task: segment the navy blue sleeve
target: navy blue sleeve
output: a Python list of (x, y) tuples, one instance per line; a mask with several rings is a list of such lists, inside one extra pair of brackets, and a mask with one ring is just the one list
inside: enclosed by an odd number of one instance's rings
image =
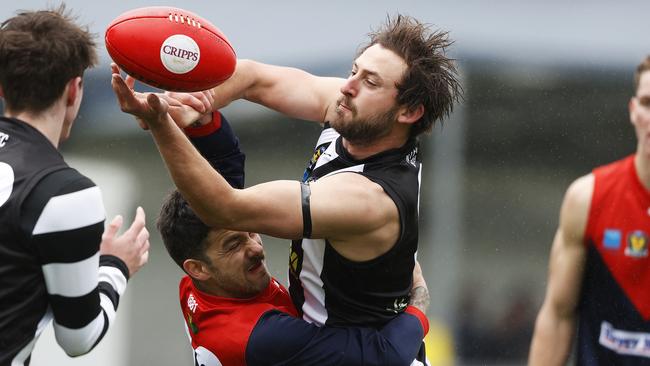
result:
[(221, 127), (215, 131), (205, 136), (197, 137), (190, 136), (190, 140), (200, 153), (211, 165), (215, 169), (235, 188), (243, 188), (245, 176), (244, 172), (245, 162), (245, 155), (240, 149), (239, 141), (227, 120), (223, 115), (220, 115), (221, 119)]
[(341, 366), (346, 365), (365, 366), (380, 365), (410, 365), (415, 358), (421, 346), (424, 335), (423, 326), (416, 316), (406, 313), (401, 313), (380, 330), (358, 327), (319, 327), (303, 320), (272, 309), (261, 317), (251, 333), (246, 349), (246, 362), (248, 366), (278, 365), (316, 365), (323, 366), (334, 365)]

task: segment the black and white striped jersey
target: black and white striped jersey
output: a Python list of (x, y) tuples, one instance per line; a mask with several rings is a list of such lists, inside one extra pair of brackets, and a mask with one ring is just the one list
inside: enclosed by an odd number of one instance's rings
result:
[(101, 340), (114, 318), (119, 299), (125, 290), (128, 277), (128, 269), (123, 261), (113, 256), (100, 256), (99, 251), (105, 215), (101, 192), (93, 182), (67, 165), (58, 151), (41, 133), (26, 123), (15, 119), (0, 118), (0, 366), (28, 365), (34, 345), (43, 328), (53, 319), (57, 343), (70, 355), (80, 355), (88, 352)]
[(314, 154), (303, 177), (303, 181), (313, 181), (329, 175), (345, 172), (361, 174), (382, 187), (395, 203), (399, 212), (401, 228), (399, 239), (388, 252), (375, 259), (364, 262), (354, 262), (342, 256), (324, 239), (303, 239), (292, 242), (289, 273), (290, 291), (294, 304), (305, 320), (320, 325), (352, 325), (381, 326), (405, 309), (408, 303), (418, 239), (418, 213), (420, 178), (420, 166), (416, 141), (409, 141), (402, 148), (385, 151), (363, 160), (354, 160), (343, 146), (341, 136), (326, 124), (317, 143)]

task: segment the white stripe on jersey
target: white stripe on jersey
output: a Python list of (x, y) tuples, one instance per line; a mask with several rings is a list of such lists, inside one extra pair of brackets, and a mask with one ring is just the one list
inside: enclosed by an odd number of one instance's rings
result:
[(320, 179), (336, 174), (346, 172), (363, 172), (365, 167), (365, 164), (359, 164), (361, 165), (357, 165), (337, 170), (329, 173), (320, 178), (318, 179)]
[(117, 293), (121, 296), (125, 292), (127, 284), (127, 280), (123, 273), (118, 268), (111, 266), (101, 266), (99, 269), (99, 281), (109, 283)]
[(316, 145), (315, 148), (317, 148), (325, 143), (335, 140), (339, 135), (339, 133), (333, 128), (328, 128), (330, 129), (325, 129), (320, 135)]
[[(57, 342), (65, 351), (70, 356), (82, 355), (88, 352), (95, 343), (101, 334), (104, 328), (104, 312), (100, 311), (96, 318), (91, 321), (88, 325), (78, 329), (72, 329), (58, 324), (55, 319), (53, 324)], [(109, 307), (112, 308), (112, 303)]]
[(15, 177), (14, 172), (11, 166), (5, 163), (0, 162), (0, 207), (8, 200), (10, 196), (13, 189), (14, 181)]
[(324, 262), (325, 242), (323, 239), (308, 239), (304, 238), (302, 244), (304, 253), (303, 258), (302, 269), (299, 276), (304, 292), (305, 300), (302, 307), (303, 315), (303, 319), (314, 324), (321, 326), (325, 323), (328, 317), (325, 305), (325, 294), (323, 290), (323, 283), (320, 277), (323, 267)]
[(106, 314), (109, 321), (109, 326), (112, 325), (116, 315), (116, 310), (113, 303), (108, 296), (104, 293), (100, 293), (100, 305)]
[[(336, 151), (336, 139), (334, 139), (330, 144), (328, 147), (321, 155), (318, 159), (316, 164), (313, 169), (319, 168), (321, 166), (326, 164), (335, 159), (339, 156)], [(319, 142), (320, 144), (320, 140), (319, 138)]]
[(422, 171), (422, 163), (420, 163), (418, 170), (418, 187), (417, 206), (417, 211), (419, 215), (420, 209), (421, 185)]
[(49, 294), (70, 297), (79, 297), (87, 294), (97, 287), (98, 282), (99, 252), (92, 256), (86, 259), (72, 263), (51, 263), (42, 266), (46, 287)]
[(46, 312), (38, 323), (34, 338), (22, 349), (18, 352), (11, 362), (11, 366), (24, 366), (25, 361), (29, 358), (34, 348), (35, 343), (45, 328), (53, 318), (52, 310), (49, 307)]
[(95, 186), (89, 188), (63, 195), (52, 197), (45, 206), (32, 232), (32, 235), (70, 230), (92, 225), (104, 220), (105, 216), (102, 196), (99, 187)]

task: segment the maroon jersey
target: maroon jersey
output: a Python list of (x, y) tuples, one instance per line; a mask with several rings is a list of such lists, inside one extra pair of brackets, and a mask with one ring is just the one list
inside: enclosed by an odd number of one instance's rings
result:
[(648, 247), (650, 228), (650, 194), (638, 179), (633, 155), (594, 170), (594, 188), (585, 235), (588, 255), (579, 307), (578, 364), (583, 364), (650, 365), (650, 286), (650, 261)]
[(260, 318), (264, 313), (272, 309), (288, 313), (293, 316), (297, 314), (287, 290), (274, 279), (270, 281), (269, 286), (259, 295), (250, 299), (238, 299), (218, 297), (198, 291), (188, 276), (184, 276), (180, 283), (180, 303), (196, 358), (207, 361), (215, 359), (221, 363), (205, 362), (198, 362), (198, 364), (215, 365), (246, 365), (245, 354), (249, 336)]

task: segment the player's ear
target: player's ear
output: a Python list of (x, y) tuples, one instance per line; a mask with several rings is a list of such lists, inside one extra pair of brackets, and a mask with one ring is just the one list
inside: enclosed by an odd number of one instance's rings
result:
[(66, 101), (68, 106), (74, 105), (77, 97), (80, 96), (82, 92), (83, 79), (79, 76), (70, 80), (66, 86), (65, 92), (67, 92)]
[(424, 105), (420, 104), (414, 108), (402, 107), (398, 112), (398, 122), (402, 123), (411, 124), (416, 122), (423, 116), (424, 112)]
[(211, 273), (207, 269), (205, 263), (199, 260), (193, 259), (186, 259), (183, 263), (183, 268), (188, 275), (197, 280), (201, 281), (205, 281), (211, 277)]

